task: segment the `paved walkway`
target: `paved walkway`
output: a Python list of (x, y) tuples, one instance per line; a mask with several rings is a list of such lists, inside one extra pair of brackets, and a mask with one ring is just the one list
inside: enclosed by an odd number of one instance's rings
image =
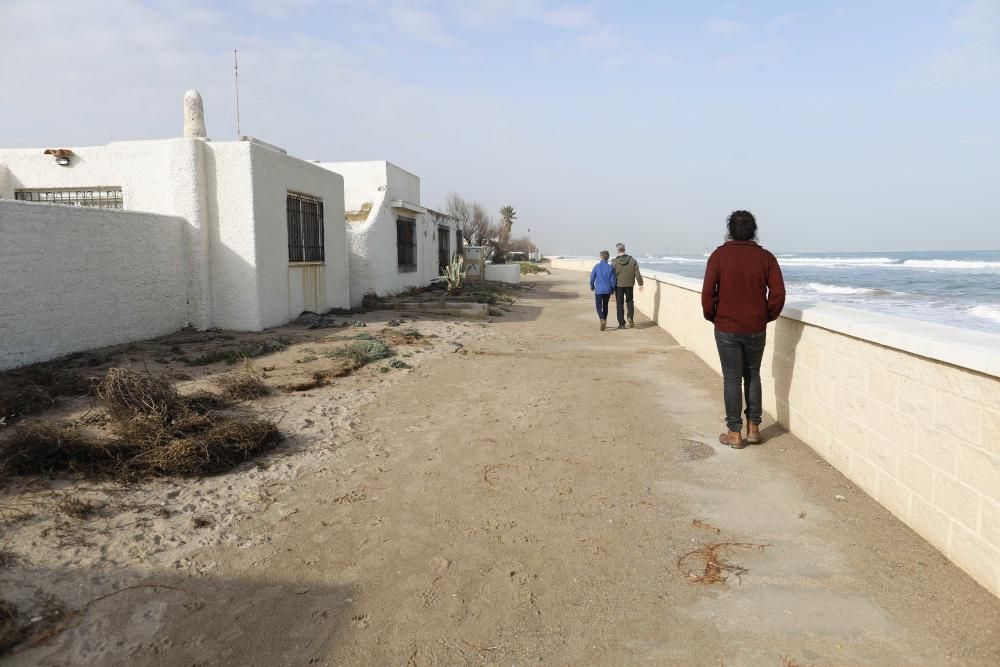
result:
[[(200, 556), (220, 564), (212, 580), (201, 580), (209, 605), (197, 613), (173, 605), (159, 610), (157, 636), (170, 643), (169, 657), (144, 656), (131, 664), (346, 664), (401, 665), (503, 664), (610, 665), (643, 664), (710, 665), (855, 664), (1000, 665), (1000, 603), (797, 440), (770, 425), (766, 444), (737, 452), (714, 444), (721, 425), (721, 380), (665, 333), (639, 317), (637, 330), (599, 332), (583, 274), (557, 271), (544, 278), (496, 326), (501, 335), (413, 371), (365, 409), (360, 437), (343, 449), (341, 482), (326, 476), (304, 477), (288, 501), (298, 512), (255, 529), (270, 533), (270, 544), (251, 550), (213, 548)], [(720, 585), (698, 584), (678, 568), (678, 558), (700, 546), (720, 542), (763, 544), (763, 549), (734, 549), (729, 556), (746, 571)], [(122, 624), (138, 612), (120, 609)]]

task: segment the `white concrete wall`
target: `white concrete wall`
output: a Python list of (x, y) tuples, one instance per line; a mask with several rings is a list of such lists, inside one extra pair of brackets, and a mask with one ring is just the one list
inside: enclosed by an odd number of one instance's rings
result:
[[(396, 293), (410, 287), (427, 285), (431, 279), (439, 275), (437, 229), (439, 224), (448, 224), (452, 250), (455, 248), (455, 222), (449, 218), (441, 218), (432, 212), (423, 213), (393, 206), (391, 202), (400, 200), (420, 206), (419, 177), (386, 161), (365, 162), (321, 163), (321, 166), (343, 176), (346, 210), (356, 211), (369, 202), (373, 207), (365, 220), (346, 224), (350, 259), (350, 303), (358, 306), (366, 293), (372, 291), (380, 295)], [(397, 242), (396, 219), (402, 216), (416, 219), (417, 271), (401, 271), (397, 263)]]
[(486, 264), (485, 269), (485, 278), (489, 281), (496, 281), (514, 284), (519, 284), (521, 279), (520, 268), (520, 264), (514, 263), (500, 265)]
[[(321, 167), (257, 145), (250, 144), (252, 159), (255, 247), (260, 319), (258, 328), (265, 328), (286, 322), (298, 316), (306, 306), (323, 311), (335, 307), (349, 307), (349, 259), (344, 214), (344, 182), (341, 176)], [(324, 227), (325, 261), (322, 265), (304, 266), (290, 266), (288, 262), (286, 196), (288, 192), (304, 194), (324, 201)], [(222, 216), (219, 229), (227, 229), (227, 220)]]
[(69, 167), (58, 166), (52, 156), (42, 154), (44, 149), (0, 149), (0, 164), (6, 169), (7, 177), (0, 180), (0, 198), (12, 199), (16, 189), (45, 188), (100, 187), (118, 186), (122, 188), (124, 209), (184, 217), (188, 224), (184, 229), (186, 259), (189, 267), (187, 289), (190, 295), (190, 320), (197, 326), (210, 326), (210, 299), (206, 243), (209, 221), (206, 216), (203, 186), (204, 142), (194, 139), (179, 139), (115, 142), (105, 146), (72, 148), (75, 154)]
[(163, 335), (183, 328), (188, 321), (183, 219), (151, 214), (0, 200), (0, 314), (0, 369), (15, 367), (82, 350)]
[[(782, 316), (768, 327), (768, 345), (762, 369), (765, 409), (789, 430), (988, 589), (1000, 596), (1000, 336), (931, 324), (823, 304), (790, 302)], [(675, 275), (644, 272), (646, 290), (636, 293), (636, 307), (717, 372), (721, 372), (712, 325), (701, 317), (700, 281)], [(552, 267), (589, 271), (594, 261), (552, 259)]]
[[(170, 139), (157, 141), (116, 142), (102, 147), (72, 148), (76, 156), (69, 167), (60, 167), (40, 149), (0, 150), (0, 198), (12, 198), (17, 188), (122, 187), (124, 208), (183, 217), (186, 272), (190, 324), (252, 331), (283, 323), (297, 316), (307, 304), (321, 310), (349, 305), (348, 267), (342, 179), (329, 171), (251, 141), (209, 142), (193, 139)], [(288, 266), (285, 196), (289, 190), (309, 194), (324, 200), (326, 263), (310, 267)]]

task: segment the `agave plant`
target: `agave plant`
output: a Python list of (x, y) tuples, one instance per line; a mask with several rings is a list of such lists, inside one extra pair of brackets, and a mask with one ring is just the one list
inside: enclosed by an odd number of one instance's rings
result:
[(461, 254), (456, 253), (448, 266), (444, 267), (444, 276), (447, 281), (447, 288), (449, 292), (455, 292), (462, 288), (468, 269), (464, 267), (464, 259)]

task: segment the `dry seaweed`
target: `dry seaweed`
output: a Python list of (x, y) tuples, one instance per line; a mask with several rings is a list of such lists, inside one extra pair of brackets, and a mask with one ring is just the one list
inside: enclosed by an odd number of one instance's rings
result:
[(0, 473), (20, 475), (45, 475), (60, 472), (77, 472), (99, 477), (111, 477), (127, 480), (156, 476), (184, 476), (214, 474), (225, 471), (280, 443), (281, 435), (273, 422), (248, 414), (228, 414), (212, 409), (218, 402), (201, 394), (184, 398), (163, 378), (130, 369), (112, 368), (97, 385), (96, 393), (110, 419), (110, 427), (116, 438), (103, 440), (85, 435), (79, 429), (65, 425), (37, 423), (20, 424), (0, 444)]
[(27, 639), (29, 635), (29, 625), (16, 605), (0, 598), (0, 655)]
[(88, 381), (75, 371), (58, 368), (55, 362), (36, 364), (5, 372), (0, 375), (0, 418), (9, 418), (27, 416), (46, 409), (56, 404), (60, 397), (69, 396), (85, 395), (89, 387)]
[(730, 577), (735, 576), (741, 583), (741, 576), (750, 570), (728, 560), (729, 552), (735, 549), (762, 549), (771, 545), (763, 544), (727, 542), (704, 545), (683, 555), (678, 560), (677, 565), (679, 570), (694, 582), (708, 585), (725, 583)]
[(243, 365), (238, 369), (222, 375), (215, 379), (215, 383), (222, 391), (225, 396), (233, 400), (249, 400), (261, 397), (269, 393), (269, 389), (264, 380), (264, 375), (262, 371), (254, 366), (249, 360), (244, 360)]

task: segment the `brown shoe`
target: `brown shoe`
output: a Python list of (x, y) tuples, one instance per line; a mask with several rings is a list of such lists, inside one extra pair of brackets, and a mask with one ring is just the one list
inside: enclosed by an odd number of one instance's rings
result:
[(600, 330), (602, 331), (606, 330), (606, 320), (602, 319), (600, 321)]
[(758, 444), (762, 441), (759, 428), (759, 425), (752, 422), (747, 422), (747, 442), (751, 444)]
[(628, 323), (629, 328), (633, 328), (635, 327), (634, 320), (629, 318)]
[(719, 436), (719, 440), (720, 444), (736, 449), (741, 449), (747, 446), (745, 441), (744, 441), (740, 432), (727, 431)]

